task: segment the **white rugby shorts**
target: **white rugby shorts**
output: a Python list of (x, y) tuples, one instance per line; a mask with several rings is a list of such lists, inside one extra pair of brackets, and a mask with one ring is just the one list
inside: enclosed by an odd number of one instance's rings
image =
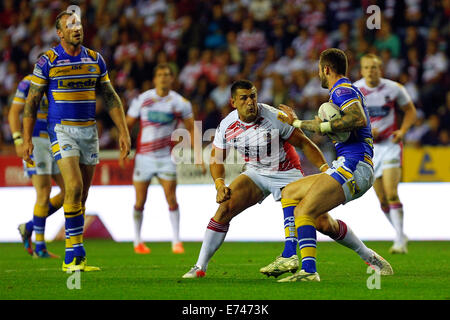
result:
[(95, 165), (99, 163), (99, 144), (98, 133), (96, 124), (88, 126), (74, 126), (58, 124), (48, 126), (51, 143), (51, 150), (56, 161), (62, 158), (77, 156), (80, 158), (79, 163), (87, 165)]
[(23, 161), (25, 177), (26, 176), (30, 177), (35, 174), (40, 175), (52, 175), (61, 174), (55, 160), (52, 155), (49, 138), (39, 137), (32, 137), (32, 141), (34, 148), (31, 158), (35, 164), (31, 165)]
[(375, 177), (376, 179), (381, 177), (384, 170), (392, 168), (400, 168), (402, 164), (402, 146), (389, 140), (386, 140), (379, 143), (374, 143), (374, 157), (373, 157)]
[(137, 154), (135, 157), (134, 169), (133, 174), (133, 181), (139, 182), (142, 181), (149, 181), (155, 176), (164, 180), (172, 181), (176, 180), (176, 166), (170, 157), (155, 158), (151, 157), (141, 154)]
[(301, 171), (297, 169), (293, 169), (286, 171), (272, 171), (256, 170), (252, 168), (248, 168), (242, 173), (250, 178), (258, 187), (263, 193), (263, 198), (258, 202), (261, 203), (271, 193), (275, 201), (279, 201), (281, 198), (281, 192), (284, 187), (290, 183), (298, 180), (304, 177)]

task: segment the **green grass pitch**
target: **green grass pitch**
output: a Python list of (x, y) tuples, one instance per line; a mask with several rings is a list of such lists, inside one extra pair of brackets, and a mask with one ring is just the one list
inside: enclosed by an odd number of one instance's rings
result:
[[(180, 255), (171, 254), (170, 243), (148, 243), (152, 251), (150, 255), (134, 255), (131, 243), (121, 243), (99, 240), (86, 240), (85, 245), (88, 255), (89, 264), (101, 267), (103, 271), (81, 273), (81, 289), (68, 290), (67, 281), (70, 275), (61, 271), (62, 259), (34, 259), (26, 254), (20, 243), (0, 243), (0, 299), (140, 299), (163, 300), (278, 300), (327, 299), (429, 299), (450, 300), (450, 288), (449, 265), (450, 257), (449, 242), (410, 242), (408, 255), (389, 255), (388, 250), (391, 242), (366, 242), (369, 246), (387, 259), (393, 267), (395, 275), (381, 278), (380, 289), (368, 289), (367, 282), (371, 274), (367, 273), (367, 267), (355, 253), (332, 242), (318, 243), (318, 270), (322, 281), (318, 283), (277, 283), (273, 277), (269, 278), (260, 274), (259, 268), (269, 263), (281, 252), (283, 243), (225, 242), (210, 262), (206, 279), (181, 279), (182, 275), (196, 262), (201, 243), (185, 243), (186, 254)], [(60, 242), (48, 243), (49, 250), (62, 256), (64, 252), (64, 244)]]

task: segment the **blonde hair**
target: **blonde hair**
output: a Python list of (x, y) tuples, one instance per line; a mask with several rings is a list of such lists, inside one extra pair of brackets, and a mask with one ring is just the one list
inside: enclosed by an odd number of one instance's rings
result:
[(367, 59), (374, 59), (378, 64), (381, 69), (383, 63), (380, 57), (373, 53), (366, 53), (368, 54), (364, 54), (360, 59), (360, 63), (362, 60), (362, 59), (366, 58)]

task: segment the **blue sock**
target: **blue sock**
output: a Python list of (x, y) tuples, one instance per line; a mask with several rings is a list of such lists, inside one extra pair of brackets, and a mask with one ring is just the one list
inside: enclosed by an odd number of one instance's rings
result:
[(284, 218), (285, 242), (285, 246), (282, 255), (283, 258), (288, 258), (296, 254), (297, 240), (297, 236), (295, 226), (294, 210), (296, 206), (292, 205), (285, 206), (282, 199)]
[(301, 216), (296, 219), (297, 230), (298, 236), (298, 242), (301, 255), (302, 259), (302, 269), (309, 273), (316, 273), (316, 246), (317, 242), (316, 231), (314, 224), (314, 220), (307, 216)]
[(33, 218), (34, 229), (35, 233), (36, 240), (35, 241), (35, 251), (38, 252), (43, 250), (46, 249), (46, 246), (44, 238), (46, 219), (45, 217), (39, 217), (35, 215)]
[(26, 228), (27, 232), (31, 232), (29, 233), (33, 232), (34, 229), (33, 220), (32, 218), (30, 221), (26, 223)]
[(82, 214), (74, 217), (70, 217), (66, 216), (66, 227), (69, 233), (69, 235), (73, 249), (73, 257), (83, 257), (86, 255), (85, 250), (83, 244), (82, 237), (84, 226), (84, 218)]
[(66, 239), (65, 244), (66, 242), (65, 249), (65, 258), (64, 262), (67, 264), (71, 263), (73, 261), (74, 257), (73, 251), (74, 251), (70, 241), (70, 238), (69, 233), (66, 226), (65, 233), (65, 237)]

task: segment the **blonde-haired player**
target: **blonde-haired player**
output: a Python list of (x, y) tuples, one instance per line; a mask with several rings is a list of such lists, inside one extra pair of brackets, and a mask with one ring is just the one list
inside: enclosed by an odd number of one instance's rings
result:
[[(126, 117), (127, 124), (130, 129), (140, 120), (140, 126), (133, 175), (133, 183), (136, 195), (136, 199), (133, 211), (133, 216), (135, 229), (134, 252), (140, 254), (149, 254), (150, 250), (141, 239), (141, 230), (144, 207), (147, 197), (148, 188), (153, 177), (157, 177), (164, 191), (169, 208), (169, 215), (173, 231), (172, 252), (178, 254), (185, 253), (179, 234), (180, 226), (180, 214), (176, 194), (176, 166), (171, 157), (171, 136), (180, 120), (189, 132), (192, 146), (195, 140), (194, 136), (197, 129), (194, 123), (193, 113), (191, 103), (179, 94), (171, 89), (174, 77), (171, 67), (167, 64), (159, 64), (155, 67), (153, 80), (155, 87), (140, 94), (131, 104)], [(197, 159), (201, 158), (201, 148), (193, 149), (198, 151)], [(205, 165), (201, 164), (204, 173), (206, 172)]]
[[(400, 84), (382, 77), (382, 63), (380, 58), (374, 54), (365, 54), (360, 61), (362, 78), (354, 83), (365, 96), (371, 123), (374, 142), (374, 163), (375, 181), (373, 185), (383, 211), (396, 231), (396, 237), (390, 251), (392, 253), (407, 253), (407, 238), (403, 231), (403, 206), (398, 195), (398, 185), (401, 179), (402, 151), (402, 139), (405, 134), (414, 123), (416, 118), (416, 109), (405, 88)], [(404, 116), (400, 128), (397, 127), (396, 109), (403, 110)]]

